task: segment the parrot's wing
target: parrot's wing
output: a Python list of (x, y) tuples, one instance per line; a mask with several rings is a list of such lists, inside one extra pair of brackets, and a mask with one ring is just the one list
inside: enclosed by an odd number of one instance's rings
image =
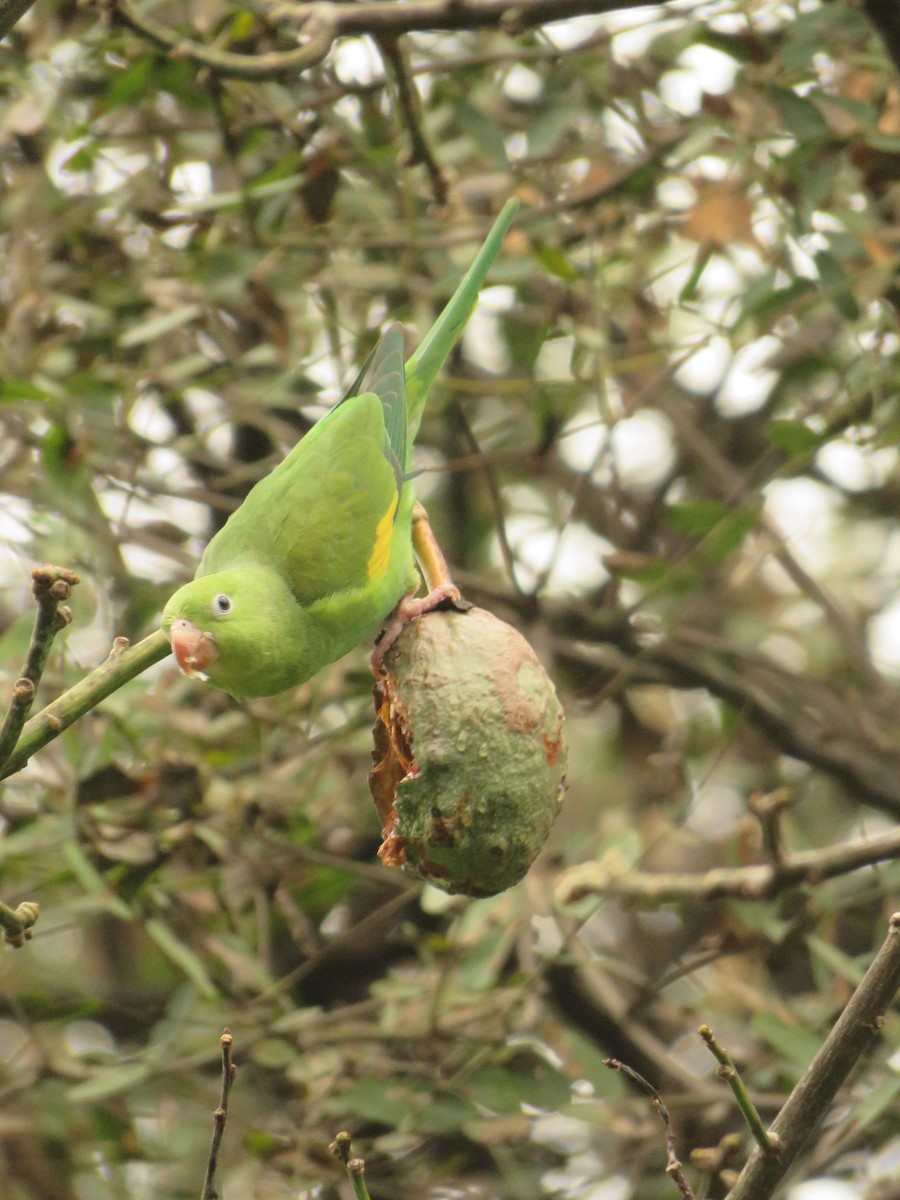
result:
[(397, 477), (400, 484), (407, 466), (407, 414), (405, 394), (405, 380), (403, 335), (401, 325), (395, 324), (387, 329), (369, 355), (355, 381), (344, 397), (342, 402), (362, 393), (371, 392), (378, 396), (383, 408), (388, 456), (395, 458)]
[(263, 563), (279, 571), (300, 603), (307, 606), (326, 596), (379, 582), (387, 572), (402, 480), (398, 479), (393, 456), (386, 452), (385, 410), (381, 398), (372, 391), (349, 397), (331, 410), (267, 477), (260, 481), (207, 547), (197, 575), (205, 575), (241, 564)]

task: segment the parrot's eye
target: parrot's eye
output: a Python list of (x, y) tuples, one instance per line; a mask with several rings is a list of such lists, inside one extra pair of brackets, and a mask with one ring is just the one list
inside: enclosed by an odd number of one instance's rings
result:
[(215, 596), (212, 605), (212, 610), (215, 615), (222, 616), (228, 615), (232, 611), (233, 603), (231, 599), (228, 595), (219, 593)]

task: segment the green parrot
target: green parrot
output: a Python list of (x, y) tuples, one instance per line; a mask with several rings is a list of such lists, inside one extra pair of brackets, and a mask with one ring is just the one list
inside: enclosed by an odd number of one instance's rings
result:
[[(414, 491), (410, 476), (410, 452), (430, 389), (472, 311), (480, 289), (514, 217), (519, 202), (510, 199), (504, 207), (474, 261), (439, 318), (404, 367), (402, 330), (395, 324), (384, 333), (350, 391), (249, 494), (207, 546), (194, 579), (176, 591), (164, 608), (162, 626), (181, 670), (190, 677), (207, 680), (239, 698), (271, 695), (300, 684), (376, 632), (401, 601), (420, 587), (412, 546)], [(407, 613), (421, 611), (435, 596), (416, 601)]]

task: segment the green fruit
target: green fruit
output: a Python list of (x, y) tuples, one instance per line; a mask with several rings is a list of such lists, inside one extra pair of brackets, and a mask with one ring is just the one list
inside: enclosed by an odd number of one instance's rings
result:
[(482, 609), (432, 612), (409, 623), (384, 659), (385, 676), (375, 687), (378, 716), (370, 784), (386, 838), (379, 853), (386, 865), (400, 865), (445, 891), (485, 897), (510, 887), (525, 874), (545, 840), (562, 803), (567, 754), (563, 731), (564, 715), (554, 687), (529, 644), (515, 629)]

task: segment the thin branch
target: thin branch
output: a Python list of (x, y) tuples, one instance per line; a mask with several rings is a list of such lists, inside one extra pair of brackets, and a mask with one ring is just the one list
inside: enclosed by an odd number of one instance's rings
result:
[[(364, 3), (337, 6), (336, 19), (338, 36), (366, 34), (398, 34), (436, 30), (463, 30), (488, 27), (501, 28), (512, 35), (529, 28), (579, 16), (594, 15), (645, 7), (648, 0), (518, 0), (514, 3), (509, 0), (413, 0), (399, 5), (395, 0), (370, 0)], [(297, 4), (292, 10), (296, 18), (302, 19), (316, 4)]]
[(603, 1061), (605, 1066), (623, 1073), (648, 1094), (662, 1121), (665, 1129), (667, 1162), (666, 1171), (677, 1187), (682, 1200), (694, 1200), (694, 1194), (683, 1173), (683, 1166), (678, 1158), (674, 1136), (668, 1111), (658, 1091), (639, 1073), (616, 1058), (608, 1058)]
[(880, 35), (889, 54), (896, 68), (900, 72), (900, 11), (895, 0), (863, 0), (863, 8)]
[(32, 593), (37, 604), (37, 611), (30, 645), (22, 677), (15, 682), (9, 707), (0, 730), (0, 768), (7, 762), (15, 748), (33, 702), (55, 635), (71, 621), (72, 614), (67, 606), (60, 607), (62, 602), (69, 599), (72, 587), (79, 583), (79, 577), (69, 569), (47, 565), (32, 570)]
[(15, 948), (19, 948), (32, 937), (32, 928), (39, 916), (39, 905), (31, 901), (26, 901), (19, 904), (15, 911), (0, 902), (0, 927), (3, 931), (3, 940)]
[(365, 1160), (352, 1156), (351, 1144), (351, 1136), (347, 1131), (342, 1131), (337, 1134), (335, 1139), (329, 1146), (330, 1151), (344, 1166), (354, 1190), (355, 1200), (370, 1200), (364, 1176), (365, 1172)]
[(281, 5), (280, 14), (287, 13), (309, 39), (303, 46), (291, 51), (246, 55), (211, 48), (175, 33), (140, 11), (128, 0), (97, 0), (107, 5), (114, 19), (174, 55), (184, 57), (220, 75), (251, 80), (270, 79), (301, 72), (324, 61), (337, 37), (367, 34), (381, 40), (417, 31), (501, 28), (513, 36), (528, 29), (577, 16), (592, 15), (643, 7), (647, 0), (515, 0), (421, 0), (400, 5), (393, 0), (384, 0), (352, 5), (323, 2)]
[(842, 1084), (883, 1026), (885, 1013), (900, 985), (900, 912), (891, 917), (887, 937), (862, 981), (807, 1070), (794, 1088), (768, 1132), (779, 1140), (775, 1152), (768, 1153), (758, 1148), (752, 1154), (729, 1195), (729, 1200), (769, 1200), (827, 1111)]
[(729, 897), (747, 900), (768, 899), (793, 886), (818, 883), (882, 861), (900, 858), (900, 829), (889, 833), (854, 843), (798, 853), (769, 864), (730, 868), (718, 868), (702, 873), (653, 873), (631, 870), (625, 863), (614, 858), (582, 864), (563, 873), (557, 887), (557, 898), (563, 904), (587, 895), (600, 895), (643, 904), (658, 905), (689, 900), (706, 901)]
[(35, 0), (0, 0), (0, 39), (4, 38), (16, 24), (31, 8)]
[(442, 207), (446, 204), (449, 192), (449, 185), (441, 167), (430, 147), (423, 131), (418, 95), (412, 82), (399, 40), (396, 35), (383, 34), (375, 39), (395, 81), (399, 111), (405, 123), (410, 141), (410, 148), (406, 160), (406, 165), (423, 165), (429, 177), (433, 196), (437, 204)]
[(131, 648), (126, 638), (116, 638), (108, 659), (104, 663), (42, 710), (25, 724), (14, 750), (0, 771), (0, 779), (6, 778), (20, 770), (35, 752), (53, 740), (74, 722), (133, 678), (169, 654), (169, 644), (162, 631), (158, 630)]
[(722, 1079), (727, 1082), (732, 1091), (738, 1106), (758, 1146), (768, 1153), (773, 1153), (774, 1146), (764, 1126), (757, 1110), (730, 1055), (716, 1040), (711, 1028), (705, 1024), (700, 1026), (698, 1032), (720, 1065), (716, 1073)]
[(213, 1115), (213, 1132), (205, 1180), (201, 1194), (201, 1200), (218, 1200), (219, 1194), (215, 1185), (215, 1178), (218, 1165), (218, 1158), (227, 1118), (229, 1096), (235, 1079), (237, 1069), (232, 1060), (233, 1035), (230, 1030), (225, 1028), (220, 1038), (222, 1061), (222, 1077), (220, 1103)]
[(322, 62), (331, 50), (337, 31), (331, 4), (308, 4), (301, 18), (301, 31), (309, 37), (305, 44), (289, 51), (244, 55), (205, 46), (174, 32), (140, 11), (128, 0), (109, 0), (108, 8), (114, 19), (177, 57), (185, 58), (220, 75), (255, 81), (297, 74)]

